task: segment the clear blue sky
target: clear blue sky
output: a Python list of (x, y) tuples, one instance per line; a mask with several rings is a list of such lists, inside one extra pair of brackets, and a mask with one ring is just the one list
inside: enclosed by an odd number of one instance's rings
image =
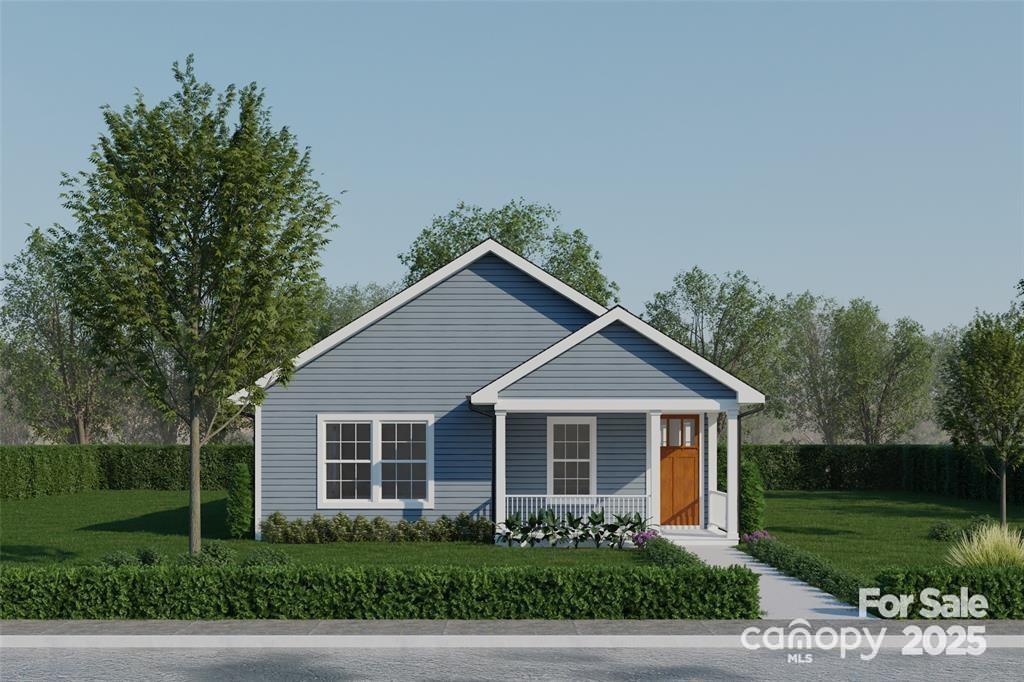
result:
[(778, 293), (809, 289), (842, 299), (863, 295), (879, 304), (886, 319), (910, 315), (930, 329), (966, 322), (975, 308), (1005, 309), (1024, 268), (1024, 8), (1021, 3), (570, 4), (138, 3), (2, 3), (2, 259), (9, 260), (20, 248), (29, 224), (68, 222), (57, 197), (59, 172), (80, 170), (101, 128), (100, 104), (127, 104), (136, 87), (154, 101), (171, 93), (170, 62), (195, 52), (199, 76), (219, 86), (255, 80), (266, 88), (276, 122), (289, 125), (311, 149), (325, 188), (345, 193), (323, 272), (331, 283), (397, 279), (404, 273), (396, 258), (424, 225), (462, 200), (490, 207), (520, 196), (560, 208), (565, 227), (583, 227), (601, 250), (607, 271), (621, 284), (624, 304), (638, 312), (653, 292), (668, 286), (674, 273), (697, 264), (715, 273), (741, 268)]

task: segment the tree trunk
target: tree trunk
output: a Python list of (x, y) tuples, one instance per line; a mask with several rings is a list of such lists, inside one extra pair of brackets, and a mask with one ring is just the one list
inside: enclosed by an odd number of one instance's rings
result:
[(189, 436), (190, 452), (190, 514), (189, 537), (189, 554), (198, 554), (201, 550), (201, 512), (200, 457), (200, 424), (198, 399), (193, 395), (190, 407), (190, 432)]
[(1001, 524), (1003, 529), (1007, 529), (1008, 525), (1007, 512), (1007, 481), (1008, 473), (1007, 460), (1003, 458), (1000, 464), (1000, 510)]
[(89, 443), (89, 438), (84, 417), (78, 413), (75, 418), (76, 443), (81, 445), (85, 445)]

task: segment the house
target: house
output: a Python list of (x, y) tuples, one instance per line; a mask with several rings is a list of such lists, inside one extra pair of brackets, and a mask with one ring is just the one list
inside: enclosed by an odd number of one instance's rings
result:
[[(738, 413), (742, 404), (763, 404), (764, 395), (619, 307), (605, 308), (493, 240), (489, 239), (300, 354), (289, 382), (277, 382), (275, 371), (259, 380), (267, 395), (255, 411), (255, 510), (257, 524), (274, 511), (291, 518), (343, 512), (393, 520), (468, 513), (502, 519), (546, 508), (579, 514), (602, 508), (609, 514), (636, 511), (665, 530), (684, 533), (694, 541), (725, 542), (736, 539), (738, 511)], [(721, 412), (726, 414), (728, 494), (717, 491), (717, 429), (712, 427)]]

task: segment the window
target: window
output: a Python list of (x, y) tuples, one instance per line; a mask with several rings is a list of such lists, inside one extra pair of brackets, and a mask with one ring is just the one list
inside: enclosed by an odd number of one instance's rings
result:
[(697, 421), (695, 417), (671, 417), (662, 419), (661, 425), (662, 429), (661, 443), (662, 447), (695, 447)]
[(548, 494), (561, 495), (587, 495), (596, 494), (596, 417), (548, 417)]
[(323, 508), (433, 508), (433, 415), (405, 415), (321, 414), (318, 418), (318, 507)]

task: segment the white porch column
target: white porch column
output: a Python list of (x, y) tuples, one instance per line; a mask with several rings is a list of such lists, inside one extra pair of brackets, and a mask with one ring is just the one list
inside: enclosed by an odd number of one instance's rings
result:
[(647, 444), (649, 457), (647, 483), (648, 500), (650, 505), (647, 515), (650, 524), (656, 526), (661, 524), (660, 509), (660, 489), (661, 485), (660, 468), (661, 426), (661, 412), (648, 412), (647, 435)]
[(738, 539), (739, 483), (738, 418), (738, 410), (732, 409), (727, 411), (727, 530), (727, 536), (731, 539)]
[(707, 439), (708, 455), (707, 459), (708, 487), (710, 491), (718, 491), (717, 482), (718, 468), (717, 463), (718, 441), (718, 412), (706, 412), (708, 423), (708, 435)]
[(495, 518), (495, 523), (502, 523), (507, 518), (506, 507), (506, 413), (502, 411), (496, 411), (494, 424), (495, 436), (495, 469), (494, 473), (495, 487), (495, 498), (494, 502)]

